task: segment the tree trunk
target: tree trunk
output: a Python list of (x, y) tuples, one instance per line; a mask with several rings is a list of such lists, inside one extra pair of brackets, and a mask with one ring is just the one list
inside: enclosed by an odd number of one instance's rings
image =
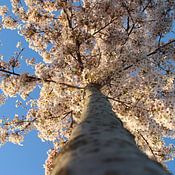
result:
[(85, 103), (85, 108), (83, 113), (81, 117), (81, 122), (74, 130), (71, 136), (70, 140), (65, 146), (62, 151), (57, 158), (55, 167), (51, 175), (161, 175), (166, 174), (164, 170), (160, 164), (150, 159), (143, 153), (138, 149), (134, 140), (134, 136), (126, 129), (123, 127), (122, 122), (118, 119), (116, 115), (112, 110), (111, 104), (105, 96), (96, 87), (92, 85), (86, 88)]

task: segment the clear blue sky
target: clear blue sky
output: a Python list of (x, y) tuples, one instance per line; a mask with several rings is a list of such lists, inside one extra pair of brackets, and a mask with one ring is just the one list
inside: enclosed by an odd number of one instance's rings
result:
[[(24, 175), (22, 174), (29, 175), (44, 175), (44, 170), (43, 165), (47, 157), (47, 150), (53, 146), (47, 142), (43, 143), (37, 136), (37, 133), (33, 131), (26, 136), (22, 146), (15, 145), (10, 143), (8, 143), (0, 148), (0, 173), (4, 175)], [(0, 54), (4, 55), (6, 59), (10, 58), (13, 54), (16, 48), (16, 43), (21, 40), (25, 48), (23, 55), (29, 58), (34, 57), (41, 59), (36, 53), (29, 49), (27, 44), (23, 38), (18, 35), (16, 31), (5, 30), (0, 32), (0, 40), (3, 44), (3, 46), (0, 46)], [(15, 113), (25, 114), (25, 110), (21, 108), (15, 108), (15, 103), (16, 99), (12, 98), (7, 101), (6, 105), (0, 106), (0, 117), (5, 116), (13, 117)], [(175, 175), (175, 160), (168, 163), (169, 168), (173, 173)], [(22, 69), (17, 71), (23, 71), (32, 72), (32, 70), (24, 64)], [(10, 0), (5, 0), (7, 1), (0, 2), (0, 6), (4, 4), (9, 5)], [(175, 140), (166, 139), (166, 143), (174, 143), (175, 145)], [(38, 91), (31, 94), (32, 97), (36, 98), (38, 94)]]
[[(15, 145), (11, 143), (8, 143), (0, 148), (0, 173), (6, 175), (12, 175), (10, 174), (19, 175), (23, 175), (21, 174), (30, 175), (42, 175), (44, 174), (44, 170), (43, 165), (47, 157), (47, 150), (52, 147), (51, 143), (46, 142), (42, 142), (37, 136), (37, 133), (33, 131), (26, 136), (22, 146)], [(0, 34), (0, 40), (3, 44), (0, 48), (0, 54), (3, 54), (5, 57), (5, 59), (9, 59), (13, 54), (16, 48), (16, 43), (21, 40), (24, 45), (25, 49), (23, 53), (23, 55), (29, 58), (34, 57), (38, 57), (36, 58), (40, 59), (38, 55), (28, 48), (27, 44), (23, 38), (18, 35), (16, 31), (12, 31), (9, 30), (5, 31), (1, 31)], [(8, 99), (5, 105), (0, 106), (0, 119), (3, 116), (13, 117), (15, 113), (21, 114), (21, 115), (26, 113), (26, 111), (22, 108), (16, 108), (15, 105), (16, 98), (12, 98)], [(16, 70), (19, 72), (27, 71), (28, 72), (32, 72), (32, 70), (24, 64), (22, 69)], [(38, 94), (38, 90), (35, 90), (30, 96), (33, 98), (37, 98)], [(23, 100), (18, 97), (17, 98), (21, 100)]]

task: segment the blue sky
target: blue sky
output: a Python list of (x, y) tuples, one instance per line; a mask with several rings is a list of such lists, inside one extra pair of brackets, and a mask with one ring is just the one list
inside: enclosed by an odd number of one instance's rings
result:
[[(42, 175), (44, 174), (44, 170), (43, 165), (47, 157), (47, 150), (52, 147), (51, 143), (46, 142), (42, 142), (37, 136), (37, 135), (36, 131), (32, 131), (26, 136), (22, 146), (15, 145), (11, 143), (8, 143), (0, 148), (0, 170), (1, 174), (9, 175), (13, 174), (16, 175), (23, 175), (21, 174), (30, 175)], [(0, 46), (0, 54), (4, 54), (4, 59), (9, 59), (13, 54), (16, 49), (16, 45), (18, 41), (22, 41), (23, 45), (25, 48), (24, 53), (23, 51), (23, 56), (26, 56), (27, 58), (36, 57), (40, 59), (38, 55), (34, 52), (28, 48), (27, 44), (28, 45), (22, 37), (18, 35), (16, 31), (4, 30), (0, 32), (0, 41), (4, 45)], [(20, 107), (21, 108), (16, 108), (15, 106), (17, 98), (21, 100), (23, 100), (19, 97), (15, 98), (10, 98), (7, 100), (5, 105), (0, 106), (0, 118), (4, 117), (2, 116), (12, 117), (17, 113), (22, 115), (26, 113), (26, 110)], [(29, 67), (24, 64), (23, 63), (22, 69), (17, 70), (17, 72), (31, 72), (33, 71)], [(37, 98), (38, 94), (38, 89), (36, 89), (30, 96), (33, 98)]]
[(31, 133), (27, 135), (24, 142), (23, 143), (24, 146), (20, 146), (9, 143), (8, 143), (4, 146), (0, 148), (0, 170), (1, 174), (8, 175), (12, 175), (10, 174), (17, 175), (24, 175), (22, 174), (29, 175), (44, 175), (44, 171), (43, 164), (47, 157), (47, 151), (51, 145), (48, 144), (50, 143), (44, 143), (40, 141), (35, 132), (31, 132)]
[[(42, 142), (37, 136), (37, 131), (33, 131), (26, 135), (26, 136), (22, 146), (17, 145), (10, 143), (6, 144), (0, 148), (0, 174), (11, 175), (11, 174), (18, 175), (23, 175), (21, 174), (30, 175), (44, 175), (44, 170), (43, 165), (47, 157), (47, 151), (52, 148), (52, 144), (48, 142)], [(0, 54), (4, 55), (4, 59), (8, 60), (13, 55), (16, 50), (16, 45), (18, 41), (22, 42), (24, 48), (25, 48), (22, 54), (24, 57), (29, 58), (35, 57), (37, 60), (41, 60), (39, 55), (28, 48), (28, 44), (22, 37), (18, 35), (17, 31), (5, 30), (0, 31)], [(26, 110), (22, 108), (16, 108), (15, 106), (16, 102), (16, 98), (9, 98), (4, 105), (0, 106), (0, 118), (4, 117), (2, 116), (13, 117), (16, 113), (22, 115), (26, 113)], [(18, 69), (17, 72), (31, 72), (32, 74), (32, 69), (23, 62), (22, 69)], [(38, 87), (30, 96), (33, 98), (37, 98), (39, 90), (38, 91)], [(5, 1), (0, 1), (0, 6), (5, 4), (9, 6), (10, 0)], [(19, 96), (18, 99), (22, 100)]]
[[(11, 175), (11, 174), (18, 175), (23, 175), (21, 174), (30, 175), (44, 175), (44, 170), (43, 165), (47, 157), (47, 150), (52, 147), (51, 143), (47, 142), (42, 142), (37, 136), (36, 131), (32, 131), (26, 136), (22, 146), (15, 145), (11, 143), (8, 143), (0, 148), (0, 174)], [(22, 37), (18, 35), (16, 31), (4, 30), (0, 32), (0, 40), (3, 45), (0, 48), (0, 54), (3, 54), (5, 57), (5, 59), (9, 59), (13, 54), (16, 49), (16, 45), (18, 41), (22, 41), (23, 45), (26, 48), (22, 54), (28, 58), (34, 57), (40, 60), (41, 58), (34, 52), (28, 48), (28, 45)], [(17, 113), (24, 114), (27, 112), (21, 108), (15, 108), (15, 104), (16, 98), (12, 98), (7, 100), (6, 104), (0, 107), (0, 117), (5, 116), (13, 117)], [(16, 71), (20, 72), (32, 72), (32, 70), (23, 63), (22, 68)], [(169, 168), (173, 173), (175, 175), (175, 160), (167, 163)], [(32, 98), (37, 98), (38, 94), (38, 89), (31, 94)], [(175, 140), (166, 139), (166, 143), (174, 143), (175, 145)], [(9, 0), (4, 2), (4, 4), (9, 5)], [(1, 1), (0, 5), (4, 5)]]

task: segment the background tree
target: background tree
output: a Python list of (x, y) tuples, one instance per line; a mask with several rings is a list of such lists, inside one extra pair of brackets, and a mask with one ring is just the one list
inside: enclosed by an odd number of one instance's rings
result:
[(54, 148), (50, 152), (46, 165), (46, 174), (49, 174), (53, 167), (53, 160), (69, 138), (71, 132), (74, 127), (81, 122), (81, 115), (83, 107), (84, 91), (89, 84), (96, 84), (100, 85), (102, 93), (110, 100), (113, 110), (122, 121), (125, 127), (134, 135), (138, 146), (143, 151), (151, 158), (159, 162), (162, 162), (173, 157), (174, 146), (166, 147), (161, 137), (169, 137), (174, 138), (175, 134), (174, 123), (174, 98), (174, 79), (175, 39), (165, 40), (167, 33), (172, 32), (172, 26), (174, 21), (175, 13), (174, 15), (175, 3), (173, 0), (136, 0), (132, 1), (102, 0), (86, 0), (82, 1), (76, 0), (38, 0), (34, 1), (30, 0), (11, 0), (12, 8), (12, 12), (9, 11), (6, 6), (0, 6), (0, 15), (2, 16), (1, 27), (5, 29), (18, 30), (19, 34), (23, 36), (29, 44), (29, 47), (37, 52), (43, 58), (43, 62), (39, 62), (33, 58), (25, 61), (36, 69), (33, 76), (25, 72), (19, 75), (18, 70), (20, 66), (19, 56), (20, 57), (24, 48), (19, 44), (17, 54), (8, 61), (0, 60), (1, 82), (0, 86), (4, 94), (1, 95), (1, 103), (3, 103), (6, 97), (12, 97), (19, 93), (25, 99), (34, 88), (39, 85), (41, 87), (40, 96), (37, 100), (26, 100), (26, 103), (31, 107), (26, 116), (22, 117), (17, 115), (11, 120), (6, 118), (1, 123), (0, 131), (2, 144), (9, 141), (16, 143), (20, 143), (23, 139), (24, 135), (31, 130), (35, 129), (39, 131), (38, 136), (43, 140), (48, 140), (53, 142)]

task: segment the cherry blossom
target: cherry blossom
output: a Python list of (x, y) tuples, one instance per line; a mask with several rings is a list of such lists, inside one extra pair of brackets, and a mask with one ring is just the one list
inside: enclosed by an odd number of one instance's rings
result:
[[(130, 1), (104, 0), (53, 0), (38, 1), (26, 0), (11, 0), (12, 8), (12, 12), (8, 12), (7, 6), (1, 6), (0, 11), (2, 26), (5, 29), (17, 30), (20, 35), (22, 35), (29, 44), (29, 48), (32, 49), (40, 55), (43, 59), (40, 63), (34, 58), (26, 58), (27, 64), (35, 67), (34, 76), (27, 73), (18, 74), (12, 67), (20, 66), (20, 62), (16, 57), (12, 57), (9, 61), (0, 60), (0, 64), (1, 80), (0, 87), (4, 94), (0, 98), (1, 103), (4, 103), (4, 95), (7, 97), (13, 97), (18, 94), (25, 100), (27, 104), (32, 104), (25, 117), (17, 120), (4, 119), (0, 126), (1, 144), (10, 141), (18, 144), (22, 142), (24, 136), (29, 130), (36, 129), (40, 138), (44, 141), (48, 140), (53, 142), (53, 150), (49, 152), (48, 158), (45, 166), (47, 175), (53, 167), (53, 159), (61, 147), (69, 138), (72, 128), (80, 122), (80, 116), (82, 112), (84, 95), (84, 89), (90, 82), (102, 85), (102, 91), (111, 102), (113, 109), (129, 131), (134, 134), (139, 148), (149, 156), (160, 162), (174, 157), (174, 146), (165, 146), (163, 137), (175, 138), (174, 120), (175, 108), (174, 77), (175, 69), (174, 64), (175, 52), (175, 41), (173, 38), (167, 39), (166, 34), (172, 31), (172, 36), (174, 36), (173, 26), (175, 17), (175, 4), (174, 0), (156, 1), (143, 0), (143, 1), (134, 0)], [(40, 95), (38, 99), (27, 103), (27, 98), (36, 86), (40, 87)], [(17, 48), (22, 49), (21, 43), (17, 43)]]

